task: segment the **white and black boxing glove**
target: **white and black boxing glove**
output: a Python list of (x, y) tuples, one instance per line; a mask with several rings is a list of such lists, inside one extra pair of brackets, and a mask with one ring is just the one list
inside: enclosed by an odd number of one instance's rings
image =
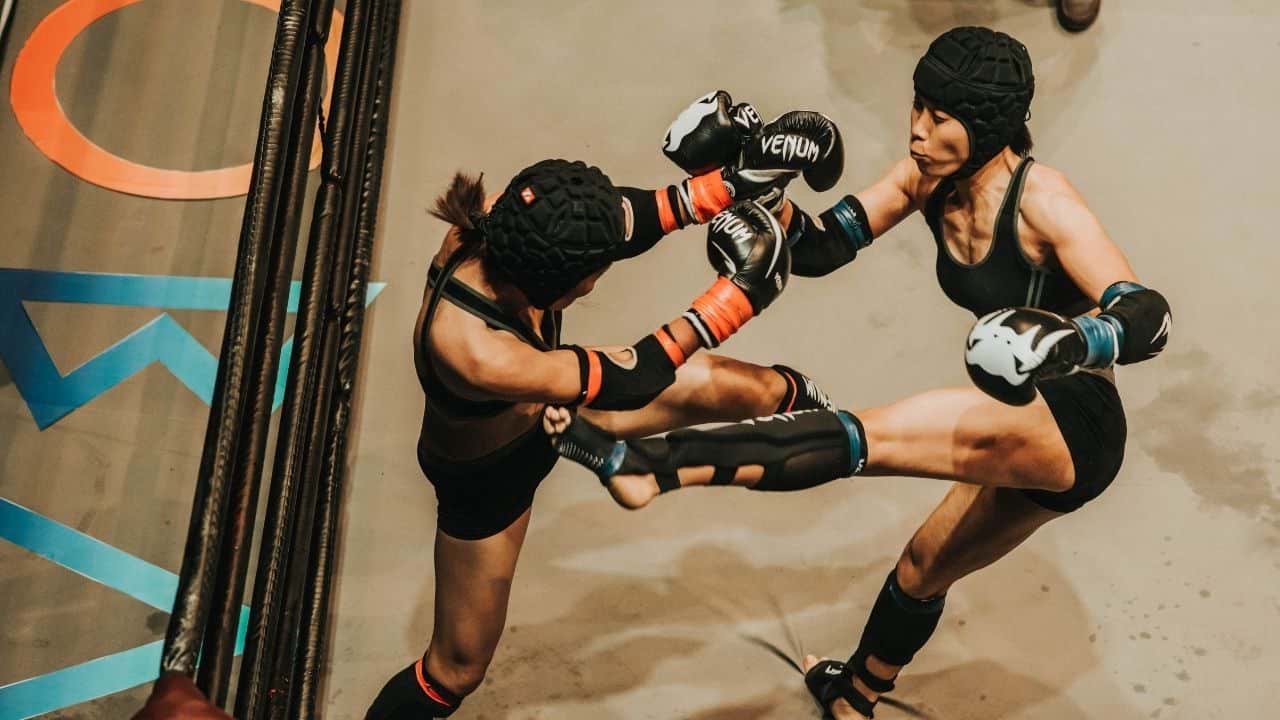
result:
[(966, 369), (975, 385), (992, 397), (1007, 404), (1021, 406), (1032, 402), (1036, 396), (1035, 382), (1072, 373), (1086, 358), (1086, 340), (1079, 327), (1069, 319), (1055, 313), (1033, 308), (1009, 308), (990, 313), (977, 320), (967, 338), (965, 354)]
[(756, 109), (749, 102), (735, 105), (728, 91), (718, 90), (707, 94), (695, 101), (680, 113), (668, 128), (664, 141), (663, 150), (665, 156), (691, 176), (700, 175), (738, 162), (745, 144), (764, 125)]
[(1119, 281), (1105, 290), (1098, 304), (1103, 311), (1096, 316), (1083, 315), (1070, 320), (1051, 312), (1028, 308), (1010, 308), (991, 313), (978, 320), (970, 332), (966, 348), (966, 367), (976, 385), (997, 399), (1013, 405), (1025, 405), (1035, 398), (1034, 382), (1073, 373), (1077, 368), (1104, 368), (1141, 362), (1158, 356), (1167, 344), (1172, 322), (1170, 305), (1159, 292), (1130, 281)]

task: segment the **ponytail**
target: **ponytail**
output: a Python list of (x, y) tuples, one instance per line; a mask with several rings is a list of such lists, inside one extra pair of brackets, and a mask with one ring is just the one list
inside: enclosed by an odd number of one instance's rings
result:
[(1025, 157), (1031, 152), (1034, 144), (1031, 134), (1027, 126), (1024, 122), (1016, 131), (1013, 139), (1010, 143), (1011, 150), (1017, 155)]
[(442, 195), (436, 196), (433, 208), (429, 210), (431, 215), (461, 229), (460, 237), (464, 250), (477, 253), (482, 247), (484, 239), (484, 227), (487, 217), (484, 208), (485, 193), (483, 183), (483, 174), (472, 176), (459, 171), (455, 174), (447, 191)]

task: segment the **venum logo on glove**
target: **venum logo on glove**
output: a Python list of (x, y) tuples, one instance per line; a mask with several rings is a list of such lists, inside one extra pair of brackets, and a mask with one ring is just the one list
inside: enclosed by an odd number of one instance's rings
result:
[(1031, 371), (1042, 364), (1056, 343), (1074, 333), (1074, 329), (1064, 329), (1049, 333), (1035, 343), (1035, 337), (1044, 330), (1042, 325), (1033, 325), (1020, 333), (1002, 323), (1016, 311), (1009, 309), (989, 314), (978, 321), (970, 333), (965, 355), (966, 363), (980, 368), (988, 374), (1000, 377), (1012, 385), (1020, 387), (1027, 379)]
[(727, 234), (734, 242), (746, 244), (750, 243), (755, 231), (746, 221), (732, 213), (722, 212), (713, 218), (709, 227), (709, 231)]
[(734, 121), (748, 131), (753, 132), (763, 124), (763, 121), (755, 107), (748, 103), (743, 103), (735, 107), (733, 117)]
[(816, 142), (800, 135), (777, 134), (773, 135), (765, 135), (761, 140), (761, 153), (765, 156), (771, 156), (788, 163), (798, 159), (810, 162), (818, 162), (820, 155), (820, 147)]

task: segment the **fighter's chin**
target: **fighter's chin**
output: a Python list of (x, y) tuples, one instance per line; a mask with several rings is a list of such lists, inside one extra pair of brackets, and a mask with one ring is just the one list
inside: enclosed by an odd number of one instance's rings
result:
[(947, 173), (942, 171), (946, 169), (945, 165), (938, 163), (927, 156), (912, 152), (910, 155), (911, 159), (915, 162), (919, 171), (923, 176), (930, 177), (944, 177)]

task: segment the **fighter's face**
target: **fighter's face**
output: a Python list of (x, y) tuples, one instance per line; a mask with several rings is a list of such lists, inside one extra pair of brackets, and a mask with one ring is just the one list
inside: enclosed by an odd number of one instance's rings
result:
[(578, 299), (587, 295), (593, 290), (596, 283), (600, 278), (608, 269), (610, 265), (605, 266), (585, 278), (561, 298), (553, 303), (549, 309), (554, 310), (562, 310), (566, 308)]
[(942, 177), (952, 174), (962, 166), (969, 156), (970, 151), (968, 135), (963, 125), (959, 120), (916, 97), (913, 102), (910, 120), (909, 152), (923, 176)]

